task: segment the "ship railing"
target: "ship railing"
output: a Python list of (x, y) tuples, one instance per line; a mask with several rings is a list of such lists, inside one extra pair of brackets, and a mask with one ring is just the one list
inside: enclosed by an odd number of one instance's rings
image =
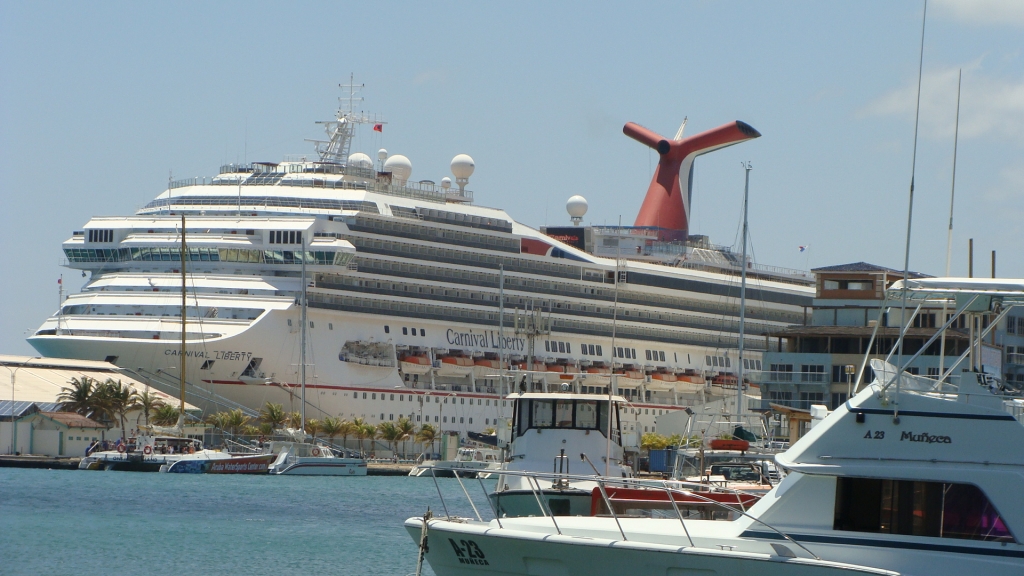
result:
[[(690, 547), (719, 550), (718, 543), (699, 544), (689, 532), (686, 518), (680, 505), (697, 503), (726, 511), (730, 514), (744, 517), (766, 528), (805, 552), (810, 557), (816, 560), (822, 560), (804, 545), (788, 534), (750, 514), (742, 502), (761, 495), (709, 484), (683, 481), (628, 478), (601, 476), (586, 454), (580, 454), (581, 460), (587, 463), (595, 471), (595, 475), (501, 470), (496, 472), (501, 476), (524, 478), (537, 504), (541, 517), (549, 519), (557, 535), (563, 535), (563, 531), (543, 494), (545, 484), (555, 488), (568, 482), (594, 484), (601, 496), (607, 515), (600, 516), (613, 518), (622, 541), (630, 541), (608, 489), (614, 487), (649, 490), (665, 494), (675, 517), (680, 523), (681, 537), (685, 537)], [(459, 485), (461, 496), (465, 497), (477, 522), (486, 522), (457, 468), (445, 468), (445, 472), (453, 474)], [(436, 488), (446, 521), (464, 522), (473, 519), (453, 515), (449, 510), (449, 506), (435, 472), (439, 467), (427, 466)], [(477, 476), (478, 483), (489, 508), (491, 521), (501, 530), (506, 529), (483, 480)], [(711, 493), (734, 495), (737, 504), (722, 502), (707, 496)], [(773, 548), (779, 556), (796, 557), (795, 553), (783, 545), (773, 544)], [(636, 541), (642, 542), (644, 538), (640, 537)]]

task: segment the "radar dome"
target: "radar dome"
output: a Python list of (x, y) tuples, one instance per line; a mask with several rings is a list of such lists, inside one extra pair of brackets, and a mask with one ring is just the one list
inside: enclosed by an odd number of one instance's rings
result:
[(378, 151), (377, 155), (378, 159), (382, 162), (386, 160), (388, 157), (388, 152), (387, 150), (382, 148)]
[(578, 225), (588, 210), (589, 205), (586, 199), (580, 195), (574, 195), (567, 200), (566, 209), (573, 223)]
[(349, 156), (348, 161), (348, 165), (363, 168), (372, 168), (373, 164), (372, 160), (366, 153), (354, 153)]
[(456, 155), (451, 162), (451, 171), (457, 180), (467, 180), (473, 173), (475, 169), (475, 161), (468, 155), (464, 154)]
[(409, 179), (412, 169), (412, 164), (410, 160), (403, 155), (397, 154), (390, 157), (384, 162), (383, 172), (391, 172), (394, 178), (400, 181), (405, 181)]
[(443, 177), (441, 180), (441, 186), (446, 190), (450, 188), (451, 186), (451, 179), (448, 177)]

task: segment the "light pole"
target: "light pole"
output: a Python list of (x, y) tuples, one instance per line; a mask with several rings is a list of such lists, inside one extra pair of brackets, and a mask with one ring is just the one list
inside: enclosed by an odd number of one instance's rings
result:
[(844, 365), (844, 372), (846, 376), (848, 386), (848, 390), (847, 399), (849, 401), (852, 394), (852, 390), (851, 386), (852, 376), (855, 372), (855, 365)]
[(11, 449), (10, 454), (15, 455), (17, 444), (17, 426), (15, 418), (15, 407), (14, 403), (15, 397), (15, 393), (16, 373), (21, 369), (25, 367), (34, 360), (38, 360), (40, 357), (31, 357), (12, 370), (9, 366), (6, 365), (2, 366), (10, 372), (10, 378), (12, 394), (11, 397), (11, 414), (12, 432)]

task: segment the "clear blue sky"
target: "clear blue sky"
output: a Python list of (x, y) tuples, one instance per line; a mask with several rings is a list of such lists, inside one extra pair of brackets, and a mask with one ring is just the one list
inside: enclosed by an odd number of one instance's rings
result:
[[(527, 225), (567, 224), (563, 202), (576, 192), (589, 198), (591, 223), (633, 222), (657, 159), (646, 148), (622, 135), (621, 126), (631, 120), (671, 137), (686, 115), (688, 135), (737, 119), (753, 124), (764, 137), (700, 158), (696, 169), (692, 230), (725, 245), (736, 243), (743, 183), (742, 161), (752, 161), (750, 210), (753, 248), (758, 263), (803, 268), (862, 261), (903, 268), (922, 2), (857, 0), (845, 2), (783, 2), (559, 3), (544, 2), (316, 3), (204, 2), (144, 3), (1, 2), (0, 17), (0, 354), (33, 354), (23, 338), (57, 308), (57, 277), (63, 273), (66, 287), (77, 292), (84, 279), (59, 265), (62, 242), (94, 215), (128, 215), (163, 191), (169, 176), (213, 176), (221, 163), (312, 153), (304, 139), (322, 136), (314, 121), (328, 118), (336, 107), (337, 85), (353, 73), (366, 84), (364, 109), (383, 114), (389, 123), (380, 137), (364, 135), (353, 148), (372, 154), (381, 146), (412, 159), (414, 179), (441, 180), (453, 155), (468, 152), (478, 164), (470, 185), (479, 204), (501, 207)], [(998, 250), (998, 275), (1024, 278), (1024, 60), (1024, 2), (1013, 0), (931, 0), (928, 13), (911, 268), (940, 276), (944, 269), (951, 172), (957, 69), (964, 69), (952, 273), (966, 275), (967, 238), (975, 238), (975, 274), (988, 275), (990, 250)]]

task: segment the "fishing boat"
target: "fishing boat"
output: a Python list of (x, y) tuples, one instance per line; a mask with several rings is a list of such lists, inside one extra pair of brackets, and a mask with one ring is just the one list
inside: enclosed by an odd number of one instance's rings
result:
[[(953, 574), (1017, 575), (1024, 567), (1024, 450), (1024, 400), (982, 373), (965, 373), (957, 385), (947, 382), (947, 373), (931, 379), (906, 372), (913, 357), (898, 365), (870, 359), (875, 379), (775, 459), (789, 474), (747, 511), (730, 521), (693, 520), (674, 512), (662, 518), (545, 516), (485, 519), (411, 517), (404, 525), (418, 543), (425, 532), (432, 542), (449, 542), (450, 546), (431, 546), (425, 556), (436, 574), (561, 574), (578, 575), (624, 573), (642, 566), (646, 572), (831, 576), (862, 574), (920, 576)], [(906, 295), (910, 303), (946, 299), (956, 308), (949, 322), (968, 309), (993, 314), (993, 323), (973, 336), (978, 345), (1009, 311), (1024, 306), (1024, 280), (938, 278), (896, 282), (888, 291), (895, 299)], [(601, 478), (599, 486), (623, 486), (621, 479)], [(666, 482), (662, 488), (672, 494), (684, 493)], [(966, 349), (949, 372), (962, 363), (970, 352)], [(940, 337), (939, 330), (923, 349)]]

